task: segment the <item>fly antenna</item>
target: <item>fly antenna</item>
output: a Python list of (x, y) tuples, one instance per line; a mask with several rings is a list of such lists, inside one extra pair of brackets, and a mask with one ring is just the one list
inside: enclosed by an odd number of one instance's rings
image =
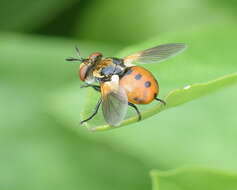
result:
[(65, 59), (67, 60), (65, 61), (81, 61), (83, 60), (79, 58), (70, 57)]
[(84, 59), (81, 57), (79, 48), (77, 47), (79, 46), (75, 46), (76, 51), (78, 58), (72, 57), (66, 58), (66, 61), (78, 61), (83, 62)]
[(79, 47), (77, 45), (75, 46), (76, 52), (78, 57), (81, 57), (81, 55)]

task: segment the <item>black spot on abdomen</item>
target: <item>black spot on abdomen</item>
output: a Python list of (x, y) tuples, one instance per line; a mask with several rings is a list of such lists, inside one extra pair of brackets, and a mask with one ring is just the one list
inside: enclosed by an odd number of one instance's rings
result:
[(137, 74), (136, 76), (135, 74), (135, 79), (138, 80), (139, 80), (143, 77), (142, 76), (141, 74)]
[(148, 88), (151, 86), (151, 82), (150, 81), (146, 81), (144, 84), (145, 87)]

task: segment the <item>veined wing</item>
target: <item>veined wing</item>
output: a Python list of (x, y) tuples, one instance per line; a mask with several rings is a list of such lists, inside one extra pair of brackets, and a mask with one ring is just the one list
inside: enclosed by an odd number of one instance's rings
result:
[(163, 61), (180, 53), (187, 47), (184, 43), (173, 43), (169, 44), (165, 44), (154, 47), (146, 50), (142, 51), (136, 53), (125, 57), (124, 59), (124, 63), (128, 65), (134, 62), (142, 64), (151, 63), (157, 63)]
[(120, 87), (119, 86), (119, 82), (118, 80), (116, 81), (105, 82), (101, 84), (102, 102), (102, 109), (104, 118), (107, 123), (113, 126), (117, 126), (122, 122), (126, 115), (128, 106), (128, 102), (127, 95), (124, 89)]

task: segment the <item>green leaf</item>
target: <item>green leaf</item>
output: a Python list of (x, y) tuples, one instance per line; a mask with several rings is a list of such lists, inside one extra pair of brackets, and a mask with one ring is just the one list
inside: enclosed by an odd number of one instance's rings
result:
[(167, 171), (163, 172), (164, 171), (155, 171), (155, 170), (151, 172), (152, 182), (152, 190), (235, 190), (237, 187), (237, 173), (233, 173), (214, 169), (200, 168), (181, 168), (183, 169), (179, 169)]
[[(174, 90), (169, 93), (165, 98), (166, 106), (159, 104), (150, 108), (147, 110), (141, 113), (142, 117), (142, 119), (145, 119), (150, 117), (164, 110), (181, 105), (188, 102), (201, 97), (230, 85), (237, 84), (237, 73), (227, 75), (218, 79), (204, 83), (199, 83), (191, 85), (186, 86), (183, 88)], [(96, 131), (101, 131), (109, 129), (112, 129), (127, 125), (133, 123), (137, 121), (137, 116), (133, 116), (123, 121), (121, 125), (116, 127), (105, 125), (93, 127), (88, 126), (89, 130)], [(87, 112), (88, 110), (84, 111)]]

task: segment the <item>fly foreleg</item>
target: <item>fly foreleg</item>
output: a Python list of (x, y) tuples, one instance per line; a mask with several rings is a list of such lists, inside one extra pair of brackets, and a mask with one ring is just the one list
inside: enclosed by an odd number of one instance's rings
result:
[(84, 88), (91, 87), (95, 90), (99, 92), (101, 92), (100, 86), (99, 85), (87, 84), (83, 84), (83, 86), (82, 84), (80, 88)]

